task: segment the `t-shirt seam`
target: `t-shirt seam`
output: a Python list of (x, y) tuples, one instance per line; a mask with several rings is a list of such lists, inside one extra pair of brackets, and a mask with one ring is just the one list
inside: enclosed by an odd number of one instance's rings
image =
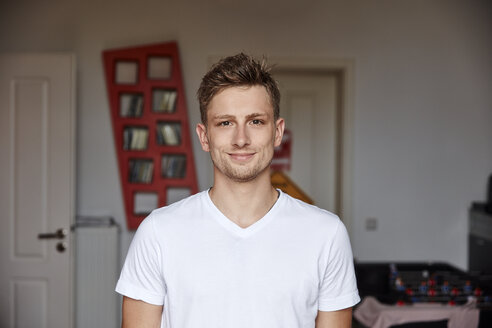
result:
[(342, 295), (344, 296), (339, 296), (334, 298), (318, 300), (318, 309), (322, 311), (323, 311), (322, 308), (338, 308), (345, 305), (349, 307), (354, 306), (360, 301), (360, 297), (357, 288), (350, 293)]
[(130, 294), (132, 290), (133, 291), (138, 291), (139, 294), (144, 296), (145, 297), (149, 296), (151, 298), (155, 297), (156, 298), (163, 298), (165, 297), (165, 293), (161, 294), (157, 294), (149, 289), (138, 286), (132, 283), (128, 280), (119, 278), (119, 282), (120, 286), (126, 289), (125, 294), (128, 294), (128, 288), (130, 288), (131, 289)]
[(355, 295), (358, 295), (358, 289), (356, 288), (348, 293), (334, 297), (328, 298), (322, 298), (318, 300), (318, 301), (322, 303), (326, 302), (330, 302), (335, 301), (341, 299), (348, 298)]

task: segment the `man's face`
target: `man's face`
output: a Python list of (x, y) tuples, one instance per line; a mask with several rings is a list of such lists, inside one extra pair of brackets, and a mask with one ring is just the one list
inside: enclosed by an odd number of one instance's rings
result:
[(223, 90), (212, 98), (207, 111), (207, 126), (198, 123), (196, 131), (199, 137), (203, 150), (210, 152), (214, 167), (216, 178), (224, 177), (237, 182), (247, 182), (253, 180), (261, 174), (268, 174), (269, 166), (273, 156), (274, 147), (279, 145), (282, 138), (284, 127), (283, 119), (274, 120), (273, 108), (269, 100), (269, 96), (264, 86), (252, 86), (250, 87), (231, 87)]

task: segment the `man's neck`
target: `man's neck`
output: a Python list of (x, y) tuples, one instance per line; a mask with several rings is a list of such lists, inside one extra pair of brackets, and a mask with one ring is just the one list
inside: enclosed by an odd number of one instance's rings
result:
[(217, 208), (228, 218), (242, 228), (246, 228), (262, 218), (272, 207), (275, 203), (278, 197), (278, 192), (272, 187), (269, 176), (269, 171), (266, 176), (260, 177), (249, 182), (239, 182), (223, 179), (214, 178), (214, 185), (209, 192), (210, 197)]

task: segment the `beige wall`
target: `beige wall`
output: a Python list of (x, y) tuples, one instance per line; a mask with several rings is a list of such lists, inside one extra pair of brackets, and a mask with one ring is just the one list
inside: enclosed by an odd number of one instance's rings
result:
[[(211, 57), (243, 50), (255, 54), (266, 54), (273, 57), (334, 58), (351, 58), (355, 63), (354, 153), (352, 240), (356, 257), (361, 260), (440, 260), (466, 268), (467, 210), (472, 200), (484, 200), (486, 178), (492, 171), (492, 36), (491, 6), (489, 1), (432, 0), (428, 1), (291, 1), (186, 0), (180, 1), (152, 0), (132, 1), (126, 0), (84, 1), (56, 0), (36, 1), (20, 0), (0, 3), (0, 51), (73, 51), (78, 59), (77, 140), (77, 213), (83, 215), (111, 215), (124, 225), (124, 216), (101, 59), (101, 51), (111, 48), (174, 40), (179, 43), (189, 110), (193, 126), (199, 119), (195, 91)], [(207, 166), (208, 156), (201, 152), (195, 140), (194, 146), (201, 190), (212, 183)], [(364, 231), (364, 222), (367, 217), (379, 218), (378, 231)], [(123, 232), (123, 249), (128, 246), (131, 234)]]

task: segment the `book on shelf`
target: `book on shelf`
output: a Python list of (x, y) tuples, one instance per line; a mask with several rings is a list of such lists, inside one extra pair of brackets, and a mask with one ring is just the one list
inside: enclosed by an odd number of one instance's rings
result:
[(120, 95), (120, 117), (141, 117), (143, 112), (143, 96), (140, 94), (128, 93), (124, 93)]
[(143, 150), (147, 149), (148, 137), (149, 133), (147, 127), (127, 127), (124, 129), (123, 142), (123, 150)]
[(125, 93), (120, 95), (120, 117), (141, 117), (143, 112), (143, 96), (140, 94), (133, 94)]
[(165, 90), (159, 89), (153, 91), (153, 109), (155, 112), (168, 113), (172, 113), (176, 110), (176, 106), (177, 90)]
[(179, 123), (159, 123), (157, 130), (157, 140), (159, 144), (163, 145), (176, 146), (181, 143), (181, 127)]
[(186, 156), (183, 154), (174, 154), (170, 155), (162, 155), (161, 172), (162, 176), (166, 178), (184, 178), (186, 171)]
[(134, 159), (130, 160), (129, 167), (129, 182), (136, 183), (151, 183), (152, 179), (153, 171), (153, 161), (148, 159)]

